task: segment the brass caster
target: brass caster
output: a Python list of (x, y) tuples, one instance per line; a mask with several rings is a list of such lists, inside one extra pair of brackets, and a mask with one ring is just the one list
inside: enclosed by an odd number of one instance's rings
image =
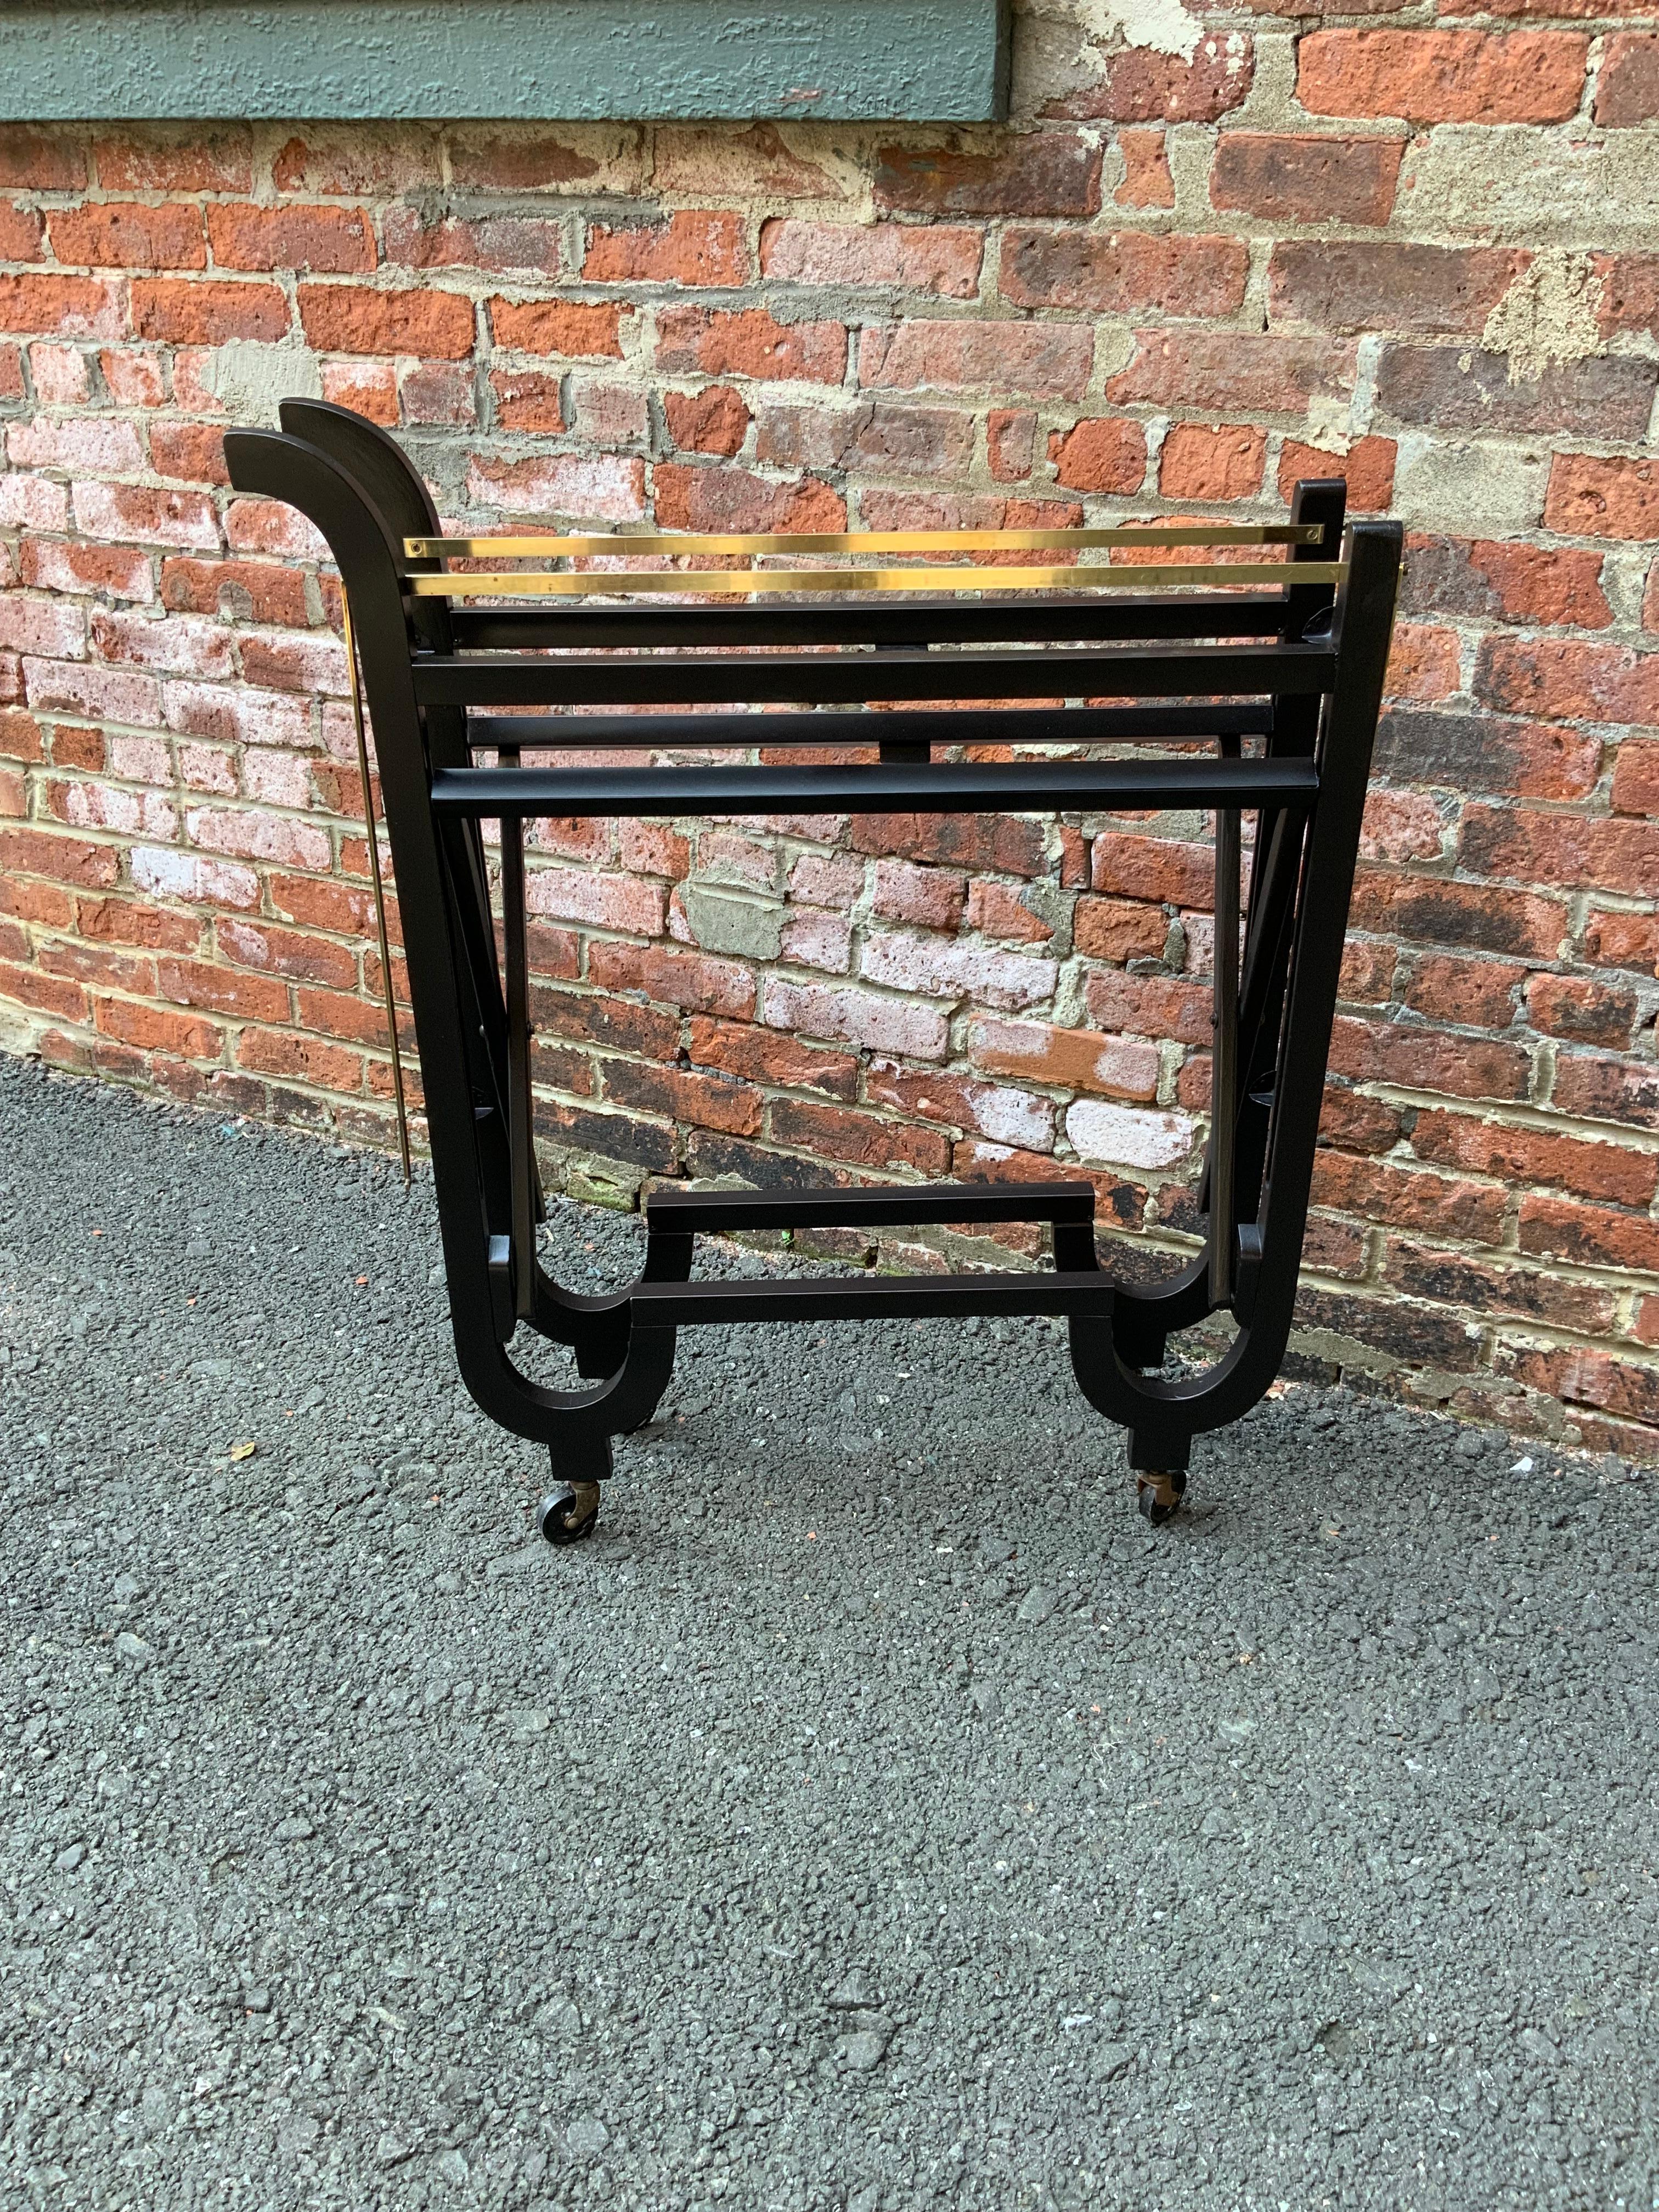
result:
[(1169, 1522), (1176, 1511), (1187, 1489), (1187, 1475), (1182, 1472), (1136, 1472), (1138, 1507), (1143, 1517), (1154, 1528)]
[(596, 1482), (562, 1486), (543, 1500), (538, 1514), (538, 1524), (541, 1535), (550, 1544), (563, 1546), (579, 1542), (591, 1535), (597, 1523), (601, 1489)]

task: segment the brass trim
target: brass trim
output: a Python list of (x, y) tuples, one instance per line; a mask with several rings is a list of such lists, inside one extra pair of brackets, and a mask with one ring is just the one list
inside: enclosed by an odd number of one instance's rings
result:
[(1017, 568), (963, 568), (720, 571), (503, 573), (459, 574), (439, 572), (405, 576), (404, 587), (414, 597), (450, 599), (489, 596), (615, 597), (638, 594), (746, 595), (790, 592), (991, 592), (1068, 589), (1164, 590), (1218, 586), (1339, 585), (1347, 574), (1346, 564), (1338, 562), (1177, 565), (1093, 564), (1079, 567)]
[(617, 532), (600, 535), (405, 538), (402, 548), (409, 558), (511, 558), (589, 556), (803, 554), (1095, 549), (1119, 545), (1182, 546), (1319, 544), (1324, 539), (1324, 525), (1119, 526), (1095, 528), (737, 534)]

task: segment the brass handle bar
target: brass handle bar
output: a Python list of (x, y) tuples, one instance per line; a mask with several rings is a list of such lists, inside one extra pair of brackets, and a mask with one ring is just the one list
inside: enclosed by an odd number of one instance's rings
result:
[(1051, 550), (1118, 546), (1301, 545), (1324, 542), (1323, 525), (1116, 526), (1092, 528), (722, 534), (626, 532), (593, 535), (539, 535), (446, 538), (404, 537), (403, 551), (410, 558), (508, 558), (580, 556), (809, 554), (812, 553), (917, 553), (925, 551)]
[(610, 597), (684, 593), (742, 595), (782, 592), (969, 591), (991, 592), (1068, 589), (1163, 590), (1220, 585), (1339, 585), (1348, 573), (1341, 562), (1177, 565), (1100, 564), (1050, 568), (929, 568), (909, 569), (831, 569), (757, 571), (591, 572), (467, 574), (434, 572), (404, 576), (404, 586), (413, 597), (452, 599), (486, 596)]

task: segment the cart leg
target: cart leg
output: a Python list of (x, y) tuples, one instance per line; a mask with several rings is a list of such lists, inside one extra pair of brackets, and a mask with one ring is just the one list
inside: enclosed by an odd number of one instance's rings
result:
[(1135, 1476), (1138, 1507), (1143, 1517), (1154, 1528), (1165, 1524), (1175, 1516), (1186, 1493), (1188, 1482), (1187, 1464), (1191, 1440), (1178, 1440), (1161, 1434), (1155, 1442), (1132, 1431), (1129, 1439), (1129, 1456)]
[(538, 1528), (549, 1543), (561, 1547), (581, 1541), (593, 1534), (599, 1514), (601, 1482), (612, 1473), (612, 1453), (609, 1437), (584, 1437), (577, 1445), (550, 1446), (555, 1483), (538, 1510)]

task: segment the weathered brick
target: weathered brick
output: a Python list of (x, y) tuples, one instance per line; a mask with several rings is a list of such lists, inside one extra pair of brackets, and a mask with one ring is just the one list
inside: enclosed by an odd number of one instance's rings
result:
[(1107, 398), (1119, 404), (1136, 403), (1256, 416), (1302, 415), (1313, 398), (1346, 397), (1352, 387), (1356, 356), (1352, 343), (1321, 336), (1301, 337), (1276, 333), (1146, 331), (1135, 333), (1136, 351), (1126, 368), (1107, 378)]
[(1595, 122), (1606, 128), (1626, 128), (1647, 123), (1659, 117), (1659, 35), (1652, 32), (1624, 32), (1609, 38), (1597, 76), (1594, 108)]
[(1210, 990), (1174, 977), (1110, 970), (1090, 975), (1085, 985), (1085, 998), (1091, 1017), (1103, 1030), (1129, 1031), (1149, 1037), (1168, 1036), (1189, 1044), (1208, 1046), (1212, 1036), (1212, 1000)]
[(653, 477), (656, 520), (664, 528), (704, 532), (837, 532), (848, 527), (845, 497), (811, 476), (781, 483), (736, 469), (662, 463), (656, 466)]
[(1210, 847), (1170, 839), (1113, 832), (1095, 838), (1091, 855), (1091, 888), (1097, 890), (1209, 911), (1213, 896), (1214, 855)]
[(70, 267), (130, 267), (150, 270), (191, 270), (205, 268), (207, 258), (200, 208), (184, 204), (106, 202), (52, 210), (49, 229), (58, 261)]
[(448, 143), (453, 174), (456, 184), (484, 191), (514, 192), (573, 186), (592, 192), (636, 191), (641, 180), (640, 134), (635, 131), (585, 131), (579, 125), (473, 124), (449, 133)]
[(277, 286), (250, 280), (201, 278), (143, 277), (132, 279), (130, 290), (131, 325), (135, 337), (173, 344), (216, 346), (238, 338), (274, 343), (286, 335), (289, 324), (289, 300)]
[(937, 1060), (945, 1057), (949, 1038), (948, 1023), (935, 1009), (848, 985), (795, 984), (779, 975), (768, 975), (762, 994), (762, 1020), (769, 1026), (915, 1059)]
[(1622, 647), (1565, 640), (1524, 639), (1492, 633), (1481, 641), (1473, 688), (1477, 697), (1498, 709), (1563, 720), (1581, 719), (1659, 726), (1659, 654), (1643, 654)]
[(1049, 453), (1058, 482), (1070, 489), (1092, 492), (1127, 494), (1139, 490), (1146, 472), (1146, 433), (1140, 423), (1124, 418), (1095, 418), (1077, 422), (1069, 431), (1050, 433)]
[(1631, 1044), (1640, 1007), (1634, 991), (1589, 979), (1553, 975), (1534, 975), (1527, 989), (1528, 1018), (1534, 1028), (1577, 1043), (1626, 1048)]
[(109, 279), (44, 273), (34, 275), (0, 275), (0, 331), (48, 333), (64, 337), (113, 338), (123, 334), (123, 303), (119, 287)]
[(1210, 197), (1217, 208), (1240, 209), (1271, 221), (1300, 222), (1340, 222), (1358, 226), (1386, 224), (1393, 210), (1403, 145), (1399, 139), (1378, 137), (1346, 138), (1312, 134), (1282, 135), (1233, 130), (1219, 135), (1211, 173)]
[(1285, 240), (1273, 246), (1269, 271), (1269, 303), (1273, 315), (1309, 322), (1331, 331), (1393, 331), (1408, 334), (1480, 333), (1492, 311), (1527, 262), (1520, 252), (1491, 248), (1454, 248), (1395, 241)]
[(1397, 1228), (1425, 1230), (1469, 1243), (1492, 1244), (1499, 1234), (1508, 1197), (1501, 1183), (1468, 1182), (1322, 1148), (1315, 1154), (1311, 1202)]
[(1518, 988), (1525, 981), (1525, 969), (1497, 958), (1473, 959), (1437, 953), (1416, 957), (1401, 994), (1405, 1005), (1431, 1019), (1503, 1031), (1512, 1026), (1518, 1007)]
[[(1547, 363), (1525, 380), (1511, 380), (1508, 356), (1475, 349), (1390, 344), (1384, 348), (1376, 386), (1379, 407), (1398, 421), (1493, 433), (1575, 434), (1615, 440), (1642, 438), (1652, 408), (1659, 365), (1624, 357)], [(1547, 526), (1583, 529), (1584, 524)]]
[(1428, 1299), (1469, 1314), (1515, 1313), (1559, 1327), (1600, 1333), (1612, 1328), (1617, 1310), (1613, 1298), (1606, 1290), (1581, 1282), (1556, 1279), (1540, 1269), (1485, 1263), (1467, 1254), (1452, 1254), (1400, 1237), (1388, 1240), (1382, 1273), (1385, 1280), (1406, 1297)]
[[(498, 296), (489, 301), (492, 329), (496, 344), (518, 351), (568, 358), (621, 358), (621, 318), (632, 312), (614, 302), (586, 303), (556, 301), (516, 303)], [(470, 321), (468, 346), (456, 349), (456, 358), (470, 349)]]
[(1461, 947), (1537, 960), (1557, 959), (1570, 927), (1565, 902), (1433, 877), (1375, 871), (1362, 865), (1356, 880), (1351, 915), (1352, 927), (1395, 934), (1413, 944)]
[(975, 946), (936, 935), (893, 930), (866, 936), (860, 969), (866, 979), (904, 992), (998, 1007), (1016, 1008), (1036, 1005), (1052, 995), (1058, 975), (1054, 961)]
[(917, 861), (1031, 878), (1043, 872), (1043, 836), (1039, 824), (1013, 816), (855, 815), (851, 824), (851, 842), (857, 851), (875, 855), (895, 855)]
[(76, 191), (88, 182), (84, 151), (71, 134), (58, 127), (45, 128), (7, 121), (0, 125), (0, 186), (51, 191)]
[(307, 342), (320, 351), (361, 355), (403, 354), (425, 358), (463, 359), (471, 352), (474, 341), (474, 310), (471, 301), (460, 295), (440, 290), (380, 290), (360, 285), (302, 283), (298, 289), (299, 316)]
[(1497, 33), (1472, 31), (1386, 28), (1317, 31), (1299, 41), (1297, 96), (1310, 112), (1345, 117), (1398, 117), (1417, 123), (1546, 123), (1564, 121), (1577, 110), (1589, 42), (1582, 34), (1554, 31)]
[(743, 283), (750, 273), (744, 222), (737, 214), (726, 210), (689, 210), (674, 213), (663, 221), (620, 226), (596, 225), (590, 231), (582, 273), (589, 283), (678, 283), (696, 286), (734, 286)]
[(1063, 112), (1081, 120), (1101, 118), (1129, 123), (1212, 123), (1244, 101), (1253, 80), (1254, 56), (1250, 40), (1235, 33), (1224, 37), (1206, 36), (1188, 59), (1136, 45), (1104, 58), (1097, 82), (1062, 102)]
[(599, 988), (614, 992), (640, 991), (654, 1001), (689, 1010), (746, 1019), (754, 1011), (757, 992), (755, 975), (736, 961), (680, 951), (667, 945), (635, 945), (595, 940), (587, 950), (587, 977)]
[(607, 1058), (600, 1063), (605, 1097), (615, 1103), (643, 1112), (743, 1136), (754, 1136), (761, 1127), (764, 1107), (763, 1095), (751, 1086), (728, 1076), (635, 1060)]
[[(1659, 531), (1659, 465), (1644, 459), (1557, 453), (1553, 461), (1545, 511), (1545, 527), (1571, 534), (1650, 540)], [(1592, 434), (1612, 440), (1641, 435), (1612, 422)]]
[(642, 460), (619, 456), (565, 453), (516, 462), (501, 462), (479, 453), (469, 464), (467, 480), (468, 498), (478, 504), (530, 516), (556, 514), (622, 522), (641, 520), (645, 512), (645, 473)]
[(1462, 615), (1534, 624), (1598, 628), (1610, 624), (1613, 617), (1601, 580), (1604, 556), (1599, 551), (1413, 535), (1409, 538), (1401, 608), (1406, 614)]
[(757, 413), (757, 459), (779, 466), (848, 469), (884, 475), (958, 476), (966, 470), (972, 459), (975, 432), (972, 416), (945, 409), (897, 405), (882, 399), (866, 398), (854, 406), (836, 409), (763, 400)]
[(779, 1098), (772, 1103), (769, 1118), (773, 1140), (819, 1157), (829, 1157), (875, 1170), (906, 1169), (937, 1177), (949, 1170), (951, 1148), (950, 1140), (939, 1131), (888, 1120), (882, 1116), (790, 1098)]
[(1659, 975), (1659, 916), (1620, 911), (1591, 911), (1585, 920), (1583, 956), (1587, 961), (1611, 967), (1638, 970), (1648, 975)]
[(1249, 252), (1242, 241), (1224, 237), (1194, 237), (1133, 230), (1108, 234), (1088, 231), (1014, 230), (1004, 240), (999, 282), (1003, 296), (1020, 307), (1081, 309), (1097, 313), (1132, 316), (1151, 312), (1182, 317), (1211, 318), (1230, 315), (1242, 304), (1249, 266)]
[(1076, 950), (1089, 957), (1115, 961), (1161, 957), (1169, 936), (1170, 923), (1161, 905), (1131, 898), (1084, 897), (1078, 902), (1073, 921)]
[(866, 326), (860, 336), (859, 381), (866, 388), (985, 390), (1001, 395), (1028, 395), (1042, 400), (1080, 398), (1086, 389), (1093, 363), (1093, 334), (1075, 325), (963, 320), (946, 322), (915, 319), (888, 327)]
[(11, 263), (37, 261), (44, 258), (45, 225), (40, 212), (15, 202), (0, 201), (0, 259)]
[(1659, 1223), (1649, 1215), (1528, 1193), (1522, 1198), (1518, 1229), (1519, 1247), (1522, 1252), (1586, 1266), (1659, 1273)]
[(972, 299), (977, 289), (984, 243), (982, 232), (959, 227), (881, 222), (860, 226), (820, 223), (793, 218), (774, 218), (762, 226), (761, 266), (767, 281), (775, 283), (892, 288), (958, 299)]
[[(223, 268), (251, 271), (270, 270), (334, 275), (363, 273), (378, 265), (371, 224), (364, 209), (287, 204), (271, 207), (221, 204), (208, 207), (207, 230), (216, 264)], [(165, 265), (193, 265), (169, 260)]]
[(1024, 1081), (1135, 1101), (1149, 1101), (1156, 1097), (1161, 1066), (1157, 1048), (1096, 1031), (1057, 1027), (1043, 1023), (988, 1020), (975, 1024), (969, 1038), (969, 1053), (973, 1064), (988, 1073), (1012, 1076)]
[(1002, 138), (993, 151), (962, 150), (954, 133), (945, 144), (917, 148), (887, 145), (878, 152), (872, 186), (878, 208), (907, 214), (1087, 217), (1099, 212), (1102, 157), (1100, 147), (1075, 132), (1044, 130)]
[(685, 307), (665, 308), (658, 314), (658, 365), (672, 374), (700, 372), (714, 376), (733, 374), (766, 380), (787, 380), (840, 384), (846, 368), (848, 337), (844, 325), (830, 321), (781, 322), (763, 308), (726, 310)]
[(1393, 708), (1381, 719), (1374, 758), (1375, 772), (1401, 779), (1466, 791), (1501, 793), (1547, 799), (1565, 799), (1586, 796), (1598, 781), (1601, 741), (1555, 726), (1504, 720), (1486, 714), (1449, 714)]
[(252, 135), (246, 125), (189, 124), (169, 127), (149, 125), (129, 136), (100, 136), (93, 144), (100, 183), (105, 190), (179, 193), (246, 192), (252, 187)]
[(1010, 1086), (976, 1081), (937, 1069), (907, 1069), (890, 1060), (872, 1060), (865, 1084), (867, 1102), (1030, 1152), (1052, 1151), (1055, 1127), (1055, 1110), (1052, 1100)]
[(860, 1062), (854, 1056), (800, 1044), (788, 1036), (757, 1025), (693, 1016), (689, 1030), (689, 1052), (692, 1064), (719, 1068), (751, 1082), (774, 1087), (817, 1089), (847, 1100), (855, 1097)]
[(746, 438), (751, 417), (745, 404), (733, 386), (712, 383), (692, 393), (665, 392), (663, 404), (671, 436), (679, 448), (730, 458), (740, 450)]
[(1634, 814), (1659, 815), (1659, 740), (1631, 738), (1620, 746), (1616, 758), (1611, 795), (1615, 811)]
[(1164, 441), (1159, 459), (1159, 487), (1165, 498), (1201, 501), (1227, 501), (1250, 497), (1261, 487), (1267, 442), (1265, 434), (1252, 428), (1181, 423), (1172, 427)]
[(1117, 133), (1117, 146), (1124, 164), (1124, 176), (1112, 195), (1115, 204), (1128, 208), (1173, 208), (1176, 203), (1175, 186), (1166, 153), (1166, 133), (1160, 130), (1125, 129)]
[(1331, 1072), (1356, 1082), (1380, 1082), (1404, 1089), (1441, 1092), (1454, 1097), (1518, 1101), (1527, 1097), (1530, 1077), (1530, 1057), (1523, 1048), (1500, 1042), (1408, 1024), (1365, 1020), (1340, 1014), (1334, 1025), (1330, 1060)]

